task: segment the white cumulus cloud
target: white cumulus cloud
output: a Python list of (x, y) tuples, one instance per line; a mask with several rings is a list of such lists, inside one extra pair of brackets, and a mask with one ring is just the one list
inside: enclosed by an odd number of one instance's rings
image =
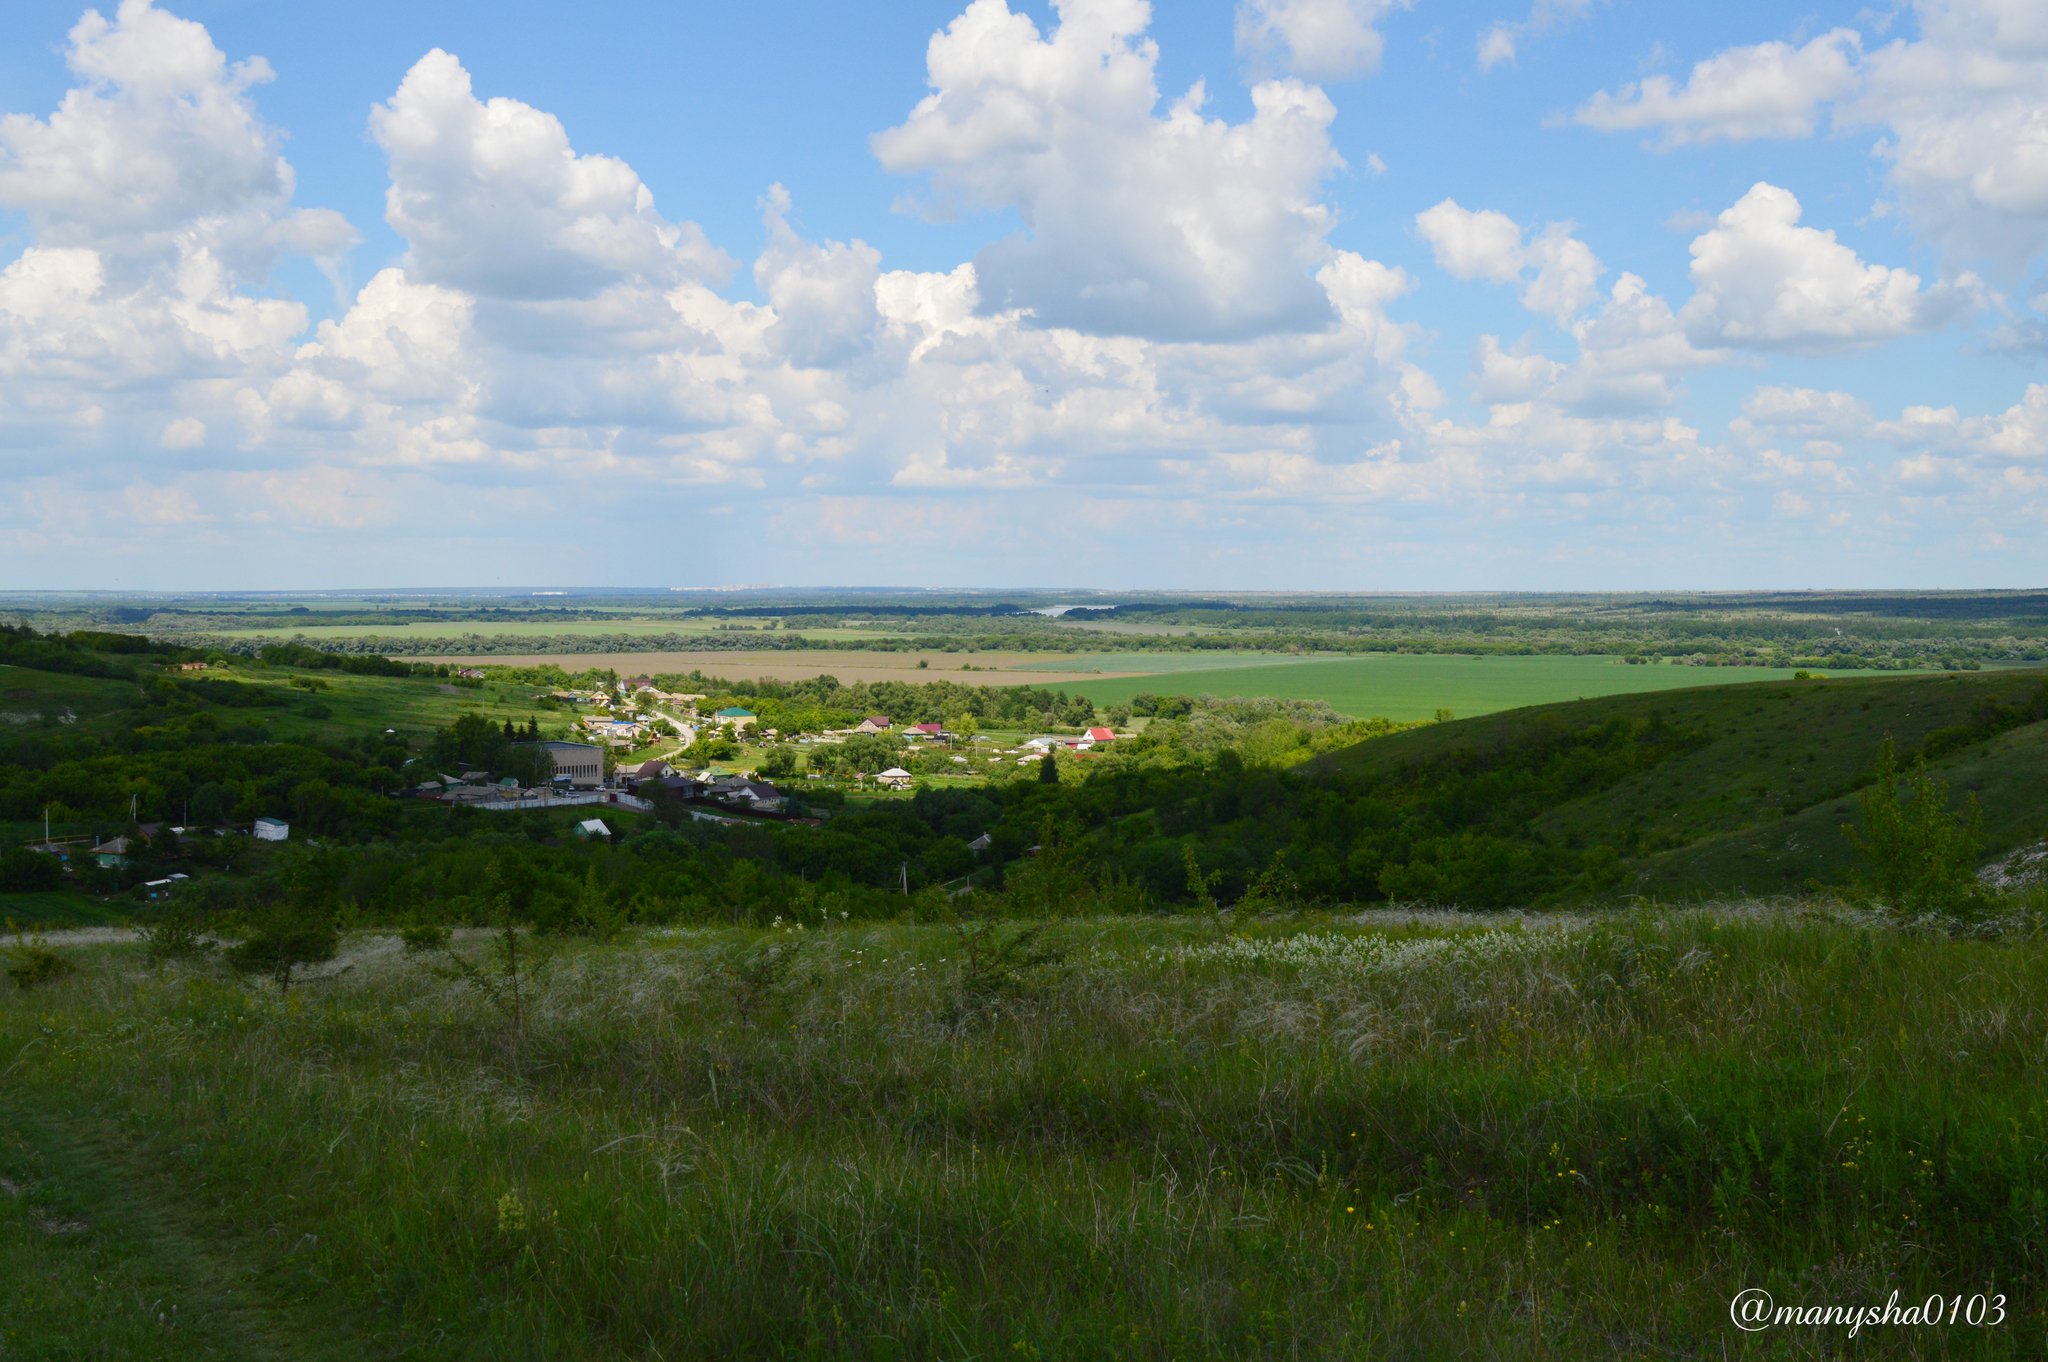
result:
[(1287, 79), (1253, 87), (1254, 117), (1238, 125), (1202, 116), (1205, 95), (1199, 82), (1159, 116), (1155, 45), (1142, 36), (1151, 15), (1139, 0), (1065, 0), (1049, 36), (1000, 0), (977, 0), (928, 45), (930, 93), (903, 124), (871, 139), (876, 155), (891, 172), (929, 175), (934, 211), (1015, 209), (1027, 230), (984, 248), (974, 259), (982, 311), (1027, 310), (1038, 325), (1166, 339), (1225, 338), (1326, 325), (1332, 311), (1313, 274), (1333, 256), (1324, 239), (1336, 218), (1319, 197), (1321, 181), (1342, 164), (1328, 137), (1335, 108), (1320, 89)]
[(625, 162), (604, 155), (576, 154), (558, 118), (511, 98), (476, 99), (468, 73), (456, 58), (437, 48), (415, 63), (390, 101), (372, 110), (371, 132), (391, 163), (386, 219), (411, 245), (408, 269), (421, 282), (454, 286), (481, 296), (518, 300), (587, 297), (626, 279), (664, 285), (691, 279), (724, 282), (735, 265), (693, 222), (671, 222), (656, 212), (652, 193)]
[(1376, 25), (1391, 12), (1409, 8), (1413, 0), (1241, 0), (1236, 14), (1236, 41), (1239, 52), (1258, 62), (1266, 62), (1306, 79), (1337, 81), (1374, 73), (1380, 68), (1385, 42)]
[(1526, 243), (1524, 229), (1504, 214), (1491, 210), (1470, 211), (1448, 198), (1416, 216), (1417, 229), (1432, 246), (1438, 265), (1457, 278), (1518, 284), (1522, 303), (1532, 311), (1552, 317), (1564, 327), (1597, 296), (1597, 281), (1603, 270), (1591, 249), (1572, 235), (1570, 223), (1554, 223)]
[(1971, 305), (1968, 275), (1955, 286), (1922, 291), (1919, 277), (1903, 269), (1865, 263), (1830, 231), (1800, 226), (1801, 205), (1791, 192), (1761, 181), (1719, 217), (1716, 226), (1692, 242), (1694, 294), (1680, 318), (1696, 340), (1815, 354), (1865, 346), (1941, 325)]

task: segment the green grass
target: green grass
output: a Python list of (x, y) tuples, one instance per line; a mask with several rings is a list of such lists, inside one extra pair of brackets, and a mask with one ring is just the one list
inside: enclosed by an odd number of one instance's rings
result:
[[(1627, 665), (1614, 658), (1584, 657), (1372, 654), (1358, 657), (1276, 663), (1267, 655), (1247, 655), (1228, 664), (1188, 670), (1157, 668), (1161, 675), (1071, 683), (1064, 688), (1102, 705), (1127, 702), (1137, 693), (1241, 695), (1327, 701), (1341, 713), (1354, 718), (1380, 716), (1399, 721), (1426, 719), (1442, 708), (1462, 717), (1583, 698), (1791, 678), (1791, 670)], [(1105, 671), (1118, 669), (1090, 658)]]
[(46, 730), (53, 732), (65, 731), (80, 723), (90, 728), (95, 720), (134, 706), (138, 689), (133, 682), (50, 672), (0, 664), (0, 720), (10, 732)]
[[(1124, 919), (1056, 926), (1065, 961), (1014, 972), (963, 967), (964, 940), (946, 928), (901, 925), (779, 934), (802, 945), (789, 969), (745, 963), (763, 936), (715, 930), (567, 948), (531, 989), (524, 1028), (378, 939), (355, 938), (333, 982), (254, 991), (201, 968), (148, 972), (133, 947), (78, 948), (82, 972), (35, 994), (0, 996), (0, 1170), (35, 1202), (93, 1227), (64, 1235), (0, 1207), (0, 1270), (35, 1284), (0, 1307), (4, 1356), (262, 1356), (303, 1328), (305, 1354), (445, 1358), (1522, 1358), (2036, 1357), (2043, 1335), (2048, 946), (1909, 936), (1850, 918), (1748, 913), (1617, 918), (1554, 933), (1308, 922), (1254, 925), (1233, 939), (1200, 922)], [(1728, 1298), (1752, 1286), (1786, 1303), (1851, 1304), (1986, 1292), (2006, 1295), (2007, 1326), (1741, 1334), (1728, 1323)], [(188, 1338), (154, 1337), (151, 1300), (202, 1303)]]
[(126, 917), (132, 905), (125, 902), (110, 903), (71, 889), (34, 892), (0, 893), (0, 927), (11, 921), (25, 926), (34, 925), (49, 928), (75, 927), (116, 924)]
[[(588, 635), (660, 635), (669, 633), (729, 636), (732, 631), (719, 631), (718, 621), (624, 616), (614, 619), (559, 621), (493, 621), (485, 618), (445, 621), (424, 621), (400, 625), (353, 624), (333, 625), (281, 625), (265, 628), (219, 630), (220, 637), (263, 639), (277, 641), (299, 638), (315, 643), (346, 639), (447, 639), (458, 642), (463, 636), (504, 637), (542, 637)], [(863, 639), (888, 636), (882, 631), (853, 628), (806, 629), (794, 624), (787, 630), (811, 638)], [(756, 635), (766, 647), (782, 637), (782, 631), (759, 630)]]

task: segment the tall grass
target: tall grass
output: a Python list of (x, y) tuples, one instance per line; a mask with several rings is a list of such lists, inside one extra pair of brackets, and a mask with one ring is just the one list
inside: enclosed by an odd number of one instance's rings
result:
[(375, 937), (353, 941), (334, 981), (277, 992), (229, 982), (204, 961), (150, 971), (132, 948), (98, 947), (80, 976), (0, 1005), (0, 1063), (16, 1091), (75, 1120), (126, 1120), (173, 1156), (164, 1194), (203, 1199), (241, 1229), (275, 1226), (340, 1307), (378, 1319), (381, 1339), (421, 1357), (1350, 1357), (1840, 1356), (1845, 1330), (1741, 1334), (1728, 1325), (1727, 1299), (1749, 1285), (1813, 1305), (2002, 1291), (2006, 1327), (1865, 1332), (1859, 1355), (2038, 1356), (2048, 1202), (2042, 1057), (2048, 1041), (2048, 946), (1915, 935), (1819, 914), (1694, 912), (1582, 920), (1556, 928), (1267, 923), (1219, 939), (1213, 924), (1119, 919), (1058, 924), (1031, 943), (996, 1005), (965, 1006), (962, 935), (943, 927), (861, 925), (805, 932), (683, 931), (566, 952), (533, 982), (518, 1037), (487, 998)]

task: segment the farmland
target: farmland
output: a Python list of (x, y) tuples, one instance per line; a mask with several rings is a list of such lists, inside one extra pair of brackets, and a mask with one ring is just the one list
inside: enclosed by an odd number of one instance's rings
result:
[[(1544, 657), (1377, 654), (1305, 661), (1262, 656), (1234, 659), (1228, 667), (1177, 666), (1145, 676), (1072, 681), (1069, 688), (1100, 705), (1126, 703), (1138, 693), (1242, 695), (1325, 701), (1342, 714), (1354, 717), (1382, 716), (1397, 720), (1425, 719), (1442, 708), (1462, 717), (1575, 699), (1791, 677), (1793, 669), (1711, 668), (1625, 665), (1613, 657)], [(1104, 670), (1138, 659), (1100, 658)]]

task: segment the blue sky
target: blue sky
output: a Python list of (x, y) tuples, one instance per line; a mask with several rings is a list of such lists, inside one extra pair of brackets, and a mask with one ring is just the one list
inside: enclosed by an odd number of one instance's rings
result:
[(1376, 589), (2039, 585), (2048, 497), (2048, 388), (2038, 296), (2048, 233), (2048, 12), (2024, 0), (1937, 0), (1881, 14), (1861, 8), (1288, 0), (1216, 4), (750, 6), (139, 3), (106, 8), (17, 0), (0, 66), (0, 457), (0, 561), (14, 586), (135, 589), (730, 582)]

